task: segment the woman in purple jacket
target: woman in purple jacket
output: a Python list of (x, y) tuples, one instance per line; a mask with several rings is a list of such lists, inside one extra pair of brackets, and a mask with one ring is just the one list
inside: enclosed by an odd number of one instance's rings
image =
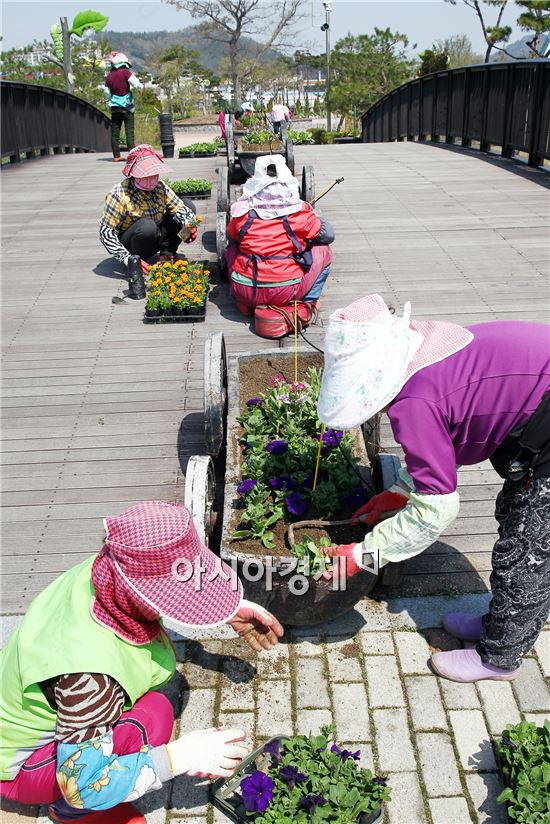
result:
[(443, 623), (448, 632), (462, 640), (478, 642), (475, 647), (438, 653), (431, 658), (435, 672), (454, 681), (511, 680), (517, 676), (523, 655), (533, 646), (550, 612), (550, 325), (515, 321), (496, 321), (463, 328), (454, 324), (429, 321), (410, 322), (410, 304), (406, 305), (403, 319), (391, 313), (380, 295), (370, 295), (331, 315), (325, 343), (325, 368), (318, 409), (321, 422), (338, 429), (355, 427), (382, 410), (388, 414), (395, 439), (404, 448), (406, 469), (395, 487), (374, 497), (354, 515), (355, 520), (375, 526), (362, 543), (333, 547), (329, 554), (345, 558), (347, 576), (370, 567), (376, 559), (380, 565), (413, 557), (433, 543), (458, 514), (457, 465), (474, 465), (488, 458), (505, 482), (495, 504), (500, 535), (493, 549), (491, 583), (493, 597), (487, 614), (481, 617), (458, 613), (447, 615)]

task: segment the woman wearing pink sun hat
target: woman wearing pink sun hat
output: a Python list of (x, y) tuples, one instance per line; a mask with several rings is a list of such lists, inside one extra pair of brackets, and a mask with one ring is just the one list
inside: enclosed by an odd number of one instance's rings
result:
[(550, 325), (517, 321), (495, 321), (464, 328), (452, 323), (410, 320), (410, 304), (406, 304), (403, 318), (391, 313), (380, 295), (370, 295), (331, 315), (325, 341), (325, 366), (318, 407), (319, 420), (332, 428), (345, 429), (361, 424), (382, 410), (387, 412), (395, 439), (404, 449), (406, 467), (397, 486), (374, 497), (354, 515), (355, 522), (375, 526), (362, 543), (331, 548), (330, 555), (344, 558), (348, 577), (370, 567), (375, 557), (381, 566), (415, 556), (431, 545), (458, 515), (457, 465), (471, 465), (489, 459), (505, 482), (495, 504), (500, 536), (493, 549), (491, 584), (493, 597), (487, 614), (480, 617), (455, 612), (444, 619), (446, 631), (463, 640), (478, 642), (474, 648), (438, 653), (431, 658), (434, 671), (453, 681), (512, 680), (518, 674), (522, 658), (535, 642), (550, 612)]
[(105, 521), (106, 541), (101, 551), (62, 575), (35, 598), (23, 620), (0, 655), (0, 717), (2, 722), (0, 796), (24, 804), (48, 804), (51, 821), (87, 824), (145, 824), (145, 818), (130, 803), (179, 775), (210, 777), (229, 776), (248, 751), (244, 731), (237, 729), (205, 729), (185, 733), (171, 742), (174, 714), (169, 700), (157, 690), (173, 676), (176, 664), (175, 652), (162, 622), (184, 635), (189, 630), (228, 624), (257, 651), (273, 647), (284, 633), (278, 621), (264, 609), (243, 599), (242, 586), (235, 573), (200, 542), (190, 514), (184, 506), (149, 500)]

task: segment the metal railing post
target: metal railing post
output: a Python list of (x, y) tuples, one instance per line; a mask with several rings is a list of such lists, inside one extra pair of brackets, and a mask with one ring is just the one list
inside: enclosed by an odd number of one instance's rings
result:
[(543, 64), (542, 62), (535, 67), (535, 81), (533, 85), (535, 91), (531, 95), (528, 105), (531, 109), (532, 114), (531, 129), (529, 144), (529, 150), (528, 165), (532, 167), (538, 167), (541, 163), (544, 157), (538, 152), (539, 140), (539, 130), (541, 126), (542, 97), (543, 83), (542, 85)]

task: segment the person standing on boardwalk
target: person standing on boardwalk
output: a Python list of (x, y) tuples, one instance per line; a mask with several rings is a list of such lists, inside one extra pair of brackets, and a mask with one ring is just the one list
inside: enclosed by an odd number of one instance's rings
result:
[(287, 136), (287, 124), (291, 117), (289, 108), (283, 104), (282, 99), (278, 98), (272, 107), (271, 118), (273, 127), (275, 134), (279, 135), (284, 141)]
[(464, 328), (451, 323), (410, 320), (410, 304), (406, 304), (403, 318), (391, 313), (380, 295), (370, 295), (331, 315), (325, 342), (325, 366), (318, 406), (319, 419), (328, 426), (340, 429), (354, 427), (386, 410), (396, 442), (404, 448), (406, 466), (397, 485), (373, 498), (355, 513), (353, 522), (375, 526), (362, 543), (332, 547), (328, 554), (344, 561), (348, 577), (372, 566), (374, 558), (381, 566), (416, 556), (434, 542), (458, 515), (457, 465), (472, 465), (488, 459), (504, 481), (495, 506), (500, 535), (493, 548), (491, 580), (492, 598), (488, 613), (482, 617), (453, 612), (444, 619), (445, 630), (459, 639), (476, 643), (475, 647), (436, 653), (431, 662), (436, 673), (453, 681), (512, 680), (518, 675), (522, 658), (535, 642), (550, 612), (550, 325), (516, 321), (495, 321)]
[(122, 125), (124, 125), (126, 144), (129, 152), (135, 145), (134, 124), (135, 101), (132, 90), (142, 88), (139, 80), (131, 70), (131, 64), (127, 56), (120, 52), (112, 52), (109, 61), (111, 69), (105, 79), (105, 92), (111, 112), (111, 143), (114, 162), (122, 161), (120, 150), (120, 134)]
[(131, 802), (181, 774), (211, 778), (230, 775), (249, 750), (241, 729), (203, 729), (190, 731), (171, 741), (174, 717), (171, 702), (158, 690), (175, 674), (176, 658), (172, 642), (163, 627), (163, 618), (179, 633), (227, 624), (257, 652), (275, 646), (284, 632), (278, 621), (261, 607), (244, 600), (242, 585), (234, 572), (200, 542), (190, 512), (183, 505), (149, 500), (105, 520), (105, 543), (101, 551), (63, 574), (34, 599), (21, 623), (0, 654), (0, 718), (2, 723), (0, 796), (26, 805), (49, 804), (50, 820), (64, 824), (147, 824)]
[(131, 255), (139, 255), (144, 274), (148, 273), (149, 265), (146, 261), (159, 253), (163, 259), (168, 260), (173, 258), (181, 242), (179, 234), (182, 228), (190, 223), (190, 237), (184, 242), (191, 243), (196, 239), (197, 231), (195, 219), (196, 208), (189, 198), (180, 199), (160, 177), (171, 173), (161, 156), (151, 145), (141, 144), (129, 153), (123, 173), (126, 177), (107, 194), (99, 229), (100, 240), (108, 253), (126, 265)]

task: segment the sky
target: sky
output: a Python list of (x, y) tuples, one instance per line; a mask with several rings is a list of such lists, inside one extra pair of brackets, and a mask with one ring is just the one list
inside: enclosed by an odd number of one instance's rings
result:
[[(332, 44), (348, 33), (368, 33), (375, 27), (387, 27), (407, 35), (412, 45), (416, 43), (419, 51), (430, 47), (433, 41), (455, 34), (468, 34), (476, 51), (483, 52), (483, 41), (478, 20), (474, 12), (459, 0), (456, 5), (440, 0), (386, 0), (380, 3), (367, 0), (333, 0), (331, 27)], [(49, 27), (62, 15), (67, 16), (70, 24), (77, 12), (92, 8), (110, 17), (107, 28), (116, 31), (132, 31), (177, 30), (193, 23), (191, 16), (159, 0), (106, 2), (106, 0), (89, 0), (85, 2), (19, 0), (2, 3), (2, 51), (31, 43), (35, 38), (41, 40), (49, 37)], [(324, 50), (325, 38), (320, 29), (325, 14), (321, 0), (307, 0), (308, 13), (301, 28), (301, 42), (296, 46), (310, 48), (313, 52)], [(515, 4), (510, 3), (510, 11), (506, 13), (503, 22), (513, 26), (512, 42), (524, 34), (514, 24), (519, 12)], [(489, 9), (490, 20), (494, 15), (494, 9)]]

